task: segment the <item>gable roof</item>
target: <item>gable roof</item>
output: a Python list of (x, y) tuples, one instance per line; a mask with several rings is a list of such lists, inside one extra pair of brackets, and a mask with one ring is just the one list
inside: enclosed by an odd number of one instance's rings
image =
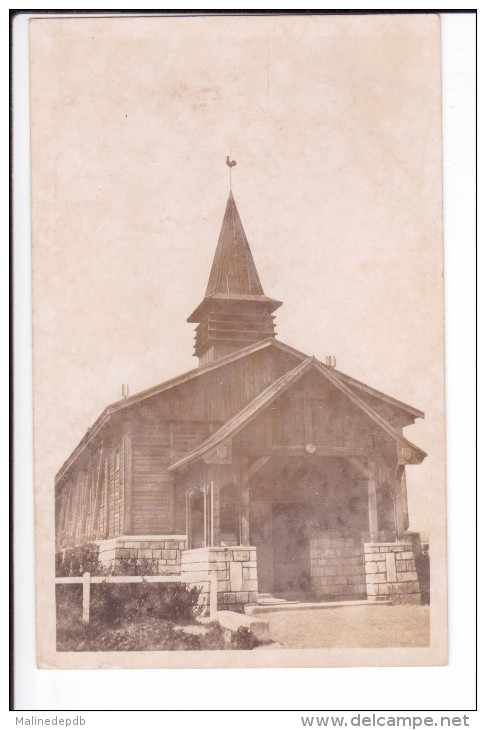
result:
[(260, 413), (310, 370), (314, 368), (349, 399), (383, 430), (401, 446), (412, 450), (420, 463), (427, 454), (409, 441), (371, 407), (367, 404), (349, 388), (333, 373), (333, 369), (325, 366), (313, 357), (309, 357), (293, 369), (276, 380), (236, 414), (227, 421), (205, 441), (169, 467), (169, 471), (174, 471), (201, 457), (229, 438), (233, 438)]
[[(86, 433), (56, 474), (56, 481), (63, 477), (67, 470), (113, 414), (117, 413), (145, 400), (211, 372), (266, 348), (275, 348), (303, 362), (307, 359), (311, 359), (318, 363), (315, 358), (310, 358), (300, 351), (271, 337), (252, 344), (204, 366), (196, 368), (121, 400), (115, 402), (107, 406)], [(415, 418), (425, 416), (422, 412), (332, 368), (332, 373), (345, 384), (348, 384), (411, 414)], [(325, 368), (328, 373), (330, 368)]]

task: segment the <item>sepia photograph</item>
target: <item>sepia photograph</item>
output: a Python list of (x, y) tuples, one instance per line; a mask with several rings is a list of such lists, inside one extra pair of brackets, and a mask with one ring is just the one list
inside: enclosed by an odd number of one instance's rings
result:
[(382, 15), (315, 16), (52, 17), (30, 20), (32, 282), (37, 649), (38, 667), (47, 669), (192, 667), (433, 666), (448, 662), (446, 523), (440, 18), (435, 14)]

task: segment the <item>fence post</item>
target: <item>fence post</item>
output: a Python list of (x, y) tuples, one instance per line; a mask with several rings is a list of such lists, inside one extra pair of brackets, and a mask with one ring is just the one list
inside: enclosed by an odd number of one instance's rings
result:
[(89, 624), (90, 616), (90, 579), (91, 577), (89, 572), (85, 572), (83, 575), (83, 581), (82, 614), (82, 622), (85, 624)]
[(211, 620), (216, 620), (217, 616), (217, 573), (214, 571), (210, 573), (209, 590), (209, 616)]

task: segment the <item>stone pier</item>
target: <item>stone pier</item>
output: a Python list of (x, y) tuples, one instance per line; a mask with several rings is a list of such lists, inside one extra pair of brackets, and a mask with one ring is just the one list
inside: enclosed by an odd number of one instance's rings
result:
[(368, 600), (376, 602), (390, 600), (394, 603), (408, 603), (421, 604), (421, 594), (411, 542), (391, 542), (389, 543), (365, 543), (364, 547), (365, 559), (366, 585)]
[(181, 576), (190, 588), (196, 586), (201, 587), (201, 603), (209, 604), (209, 578), (212, 571), (217, 573), (217, 603), (219, 609), (242, 611), (244, 606), (250, 603), (256, 603), (258, 589), (256, 547), (228, 546), (226, 547), (206, 547), (183, 551), (181, 558)]

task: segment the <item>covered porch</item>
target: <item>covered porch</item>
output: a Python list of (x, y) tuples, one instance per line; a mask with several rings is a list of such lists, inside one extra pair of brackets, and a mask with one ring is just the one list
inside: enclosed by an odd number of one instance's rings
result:
[(405, 539), (407, 517), (404, 505), (404, 467), (343, 449), (322, 449), (311, 444), (312, 448), (273, 448), (251, 455), (229, 445), (193, 464), (178, 478), (177, 485), (185, 494), (188, 549), (183, 555), (182, 572), (187, 572), (184, 566), (190, 566), (193, 577), (202, 579), (202, 573), (211, 569), (211, 563), (219, 562), (218, 575), (222, 603), (241, 604), (256, 602), (258, 593), (302, 600), (345, 600), (362, 598), (368, 595), (365, 543), (397, 544)]

